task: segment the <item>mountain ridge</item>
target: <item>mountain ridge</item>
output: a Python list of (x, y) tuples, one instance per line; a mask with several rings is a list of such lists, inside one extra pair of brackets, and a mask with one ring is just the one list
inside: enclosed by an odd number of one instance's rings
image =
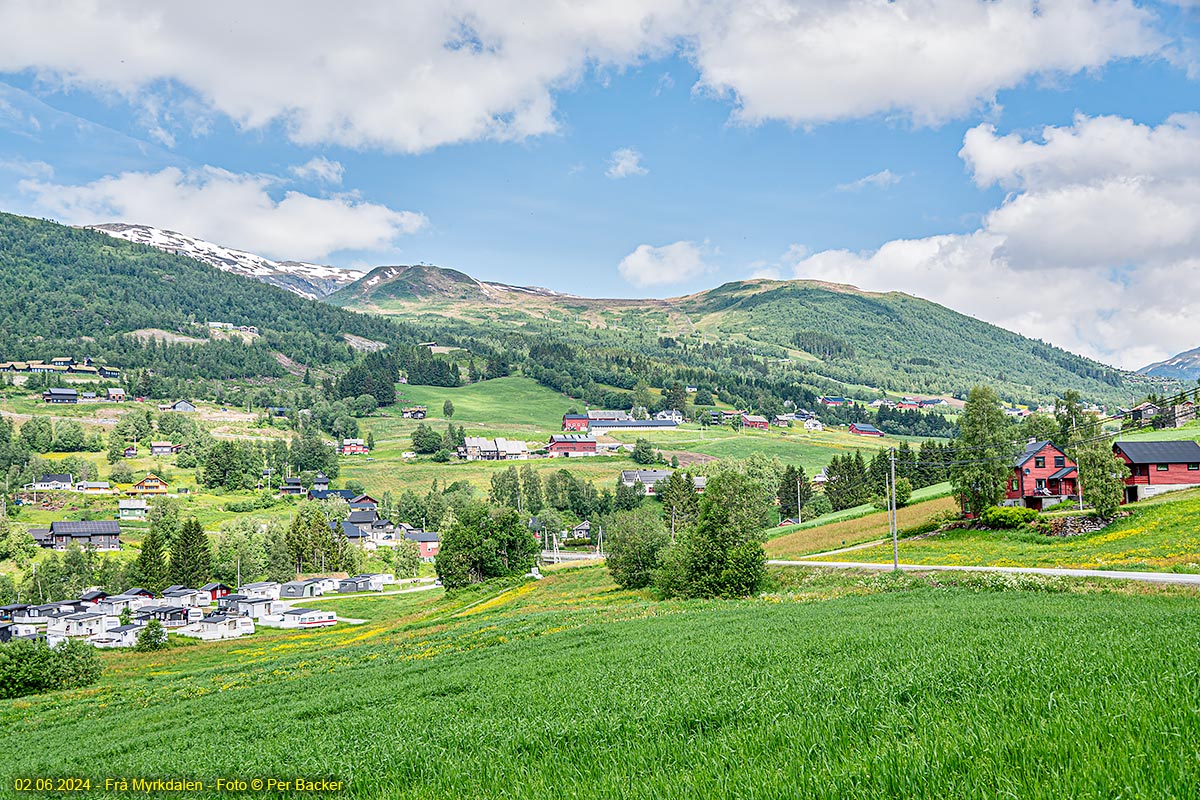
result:
[(1181, 380), (1195, 380), (1200, 379), (1200, 346), (1176, 354), (1166, 359), (1146, 365), (1138, 369), (1137, 373), (1148, 376)]
[(363, 273), (353, 270), (292, 260), (278, 261), (247, 251), (220, 245), (204, 239), (179, 232), (147, 225), (124, 223), (102, 223), (82, 227), (128, 241), (146, 245), (175, 254), (189, 257), (227, 272), (253, 278), (285, 289), (308, 299), (322, 299), (357, 280)]

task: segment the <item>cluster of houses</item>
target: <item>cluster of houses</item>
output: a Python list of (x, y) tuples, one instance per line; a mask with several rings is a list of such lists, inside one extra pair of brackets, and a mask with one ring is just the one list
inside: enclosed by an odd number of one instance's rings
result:
[(45, 390), (42, 395), (43, 402), (49, 404), (77, 404), (81, 402), (124, 402), (127, 394), (123, 388), (108, 388), (102, 398), (96, 392), (88, 391), (81, 393), (75, 389), (60, 387), (52, 387)]
[(460, 458), (470, 461), (481, 461), (528, 460), (529, 456), (529, 450), (526, 442), (501, 438), (490, 439), (479, 437), (465, 437), (463, 446), (458, 448), (458, 454)]
[[(1124, 502), (1136, 502), (1167, 492), (1192, 488), (1200, 485), (1200, 444), (1190, 440), (1176, 441), (1156, 441), (1116, 442), (1113, 446), (1114, 457), (1125, 463), (1131, 473), (1125, 479)], [(1061, 502), (1079, 499), (1079, 478), (1077, 464), (1060, 448), (1048, 441), (1030, 441), (1023, 452), (1016, 457), (1006, 488), (1005, 505), (1024, 506), (1040, 510)]]
[(420, 420), (425, 419), (427, 415), (427, 406), (416, 405), (416, 406), (403, 407), (401, 411), (402, 418)]
[(206, 324), (209, 329), (216, 330), (226, 330), (244, 332), (254, 334), (258, 334), (258, 327), (251, 325), (239, 325), (235, 326), (233, 323), (216, 321), (207, 321)]
[(0, 362), (0, 372), (19, 373), (49, 373), (72, 374), (95, 378), (116, 379), (120, 378), (120, 370), (96, 361), (90, 357), (85, 357), (82, 362), (77, 362), (73, 357), (57, 357), (51, 359), (48, 363), (40, 360)]
[[(115, 494), (119, 491), (108, 482), (98, 481), (82, 481), (76, 482), (71, 474), (47, 474), (41, 476), (32, 483), (24, 485), (22, 489), (28, 493), (68, 491), (94, 495), (108, 495)], [(151, 472), (142, 479), (125, 490), (127, 494), (135, 496), (167, 495), (169, 486), (165, 481)]]
[(417, 545), (422, 560), (431, 562), (435, 559), (440, 547), (440, 535), (405, 523), (395, 523), (378, 515), (378, 501), (366, 494), (358, 494), (346, 489), (329, 489), (329, 479), (322, 473), (317, 473), (311, 488), (305, 489), (299, 477), (285, 478), (280, 489), (281, 494), (303, 496), (316, 501), (334, 498), (344, 499), (349, 507), (349, 517), (340, 523), (331, 523), (331, 527), (340, 528), (348, 541), (370, 551), (383, 547), (394, 547), (404, 540), (412, 541)]
[[(157, 620), (167, 631), (206, 641), (230, 639), (254, 633), (256, 626), (294, 629), (327, 627), (338, 623), (335, 611), (293, 607), (289, 600), (338, 593), (377, 591), (396, 582), (392, 574), (370, 574), (346, 578), (316, 577), (283, 583), (269, 582), (248, 583), (235, 590), (217, 581), (195, 589), (180, 585), (167, 587), (158, 597), (145, 588), (133, 587), (113, 596), (99, 589), (88, 590), (76, 600), (39, 604), (14, 604), (0, 607), (0, 643), (15, 638), (45, 639), (52, 646), (66, 639), (83, 639), (103, 649), (135, 646), (139, 634), (151, 620)], [(127, 616), (128, 622), (122, 624), (121, 615)]]
[[(867, 404), (872, 408), (886, 408), (900, 410), (927, 410), (950, 405), (948, 401), (943, 398), (925, 398), (906, 396), (897, 401), (889, 399), (876, 399)], [(822, 403), (826, 405), (843, 405), (850, 402), (844, 398), (822, 398)], [(843, 402), (837, 403), (824, 403), (825, 400), (838, 400)]]

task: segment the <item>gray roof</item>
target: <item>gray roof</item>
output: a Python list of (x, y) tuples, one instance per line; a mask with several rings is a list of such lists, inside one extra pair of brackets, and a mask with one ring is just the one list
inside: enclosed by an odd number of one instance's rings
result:
[(361, 524), (373, 522), (377, 517), (376, 512), (372, 509), (364, 509), (360, 510), (352, 510), (346, 521), (352, 524)]
[(1073, 474), (1077, 471), (1076, 467), (1072, 466), (1070, 467), (1065, 467), (1057, 471), (1049, 476), (1049, 480), (1059, 480)]
[(1038, 441), (1027, 444), (1024, 452), (1016, 457), (1013, 465), (1017, 467), (1022, 467), (1039, 452), (1048, 446), (1065, 456), (1065, 452), (1048, 440), (1043, 441)]
[(418, 542), (436, 542), (440, 541), (439, 533), (435, 532), (413, 529), (404, 533), (404, 538), (411, 541)]
[(53, 482), (58, 483), (72, 483), (73, 479), (73, 476), (69, 474), (49, 474), (40, 476), (36, 482), (39, 483), (49, 483)]
[(102, 520), (100, 521), (58, 521), (51, 524), (50, 532), (54, 535), (85, 536), (98, 535), (119, 535), (120, 531), (119, 524), (114, 520)]
[(1117, 451), (1123, 453), (1133, 464), (1166, 463), (1200, 463), (1200, 444), (1190, 440), (1180, 441), (1157, 441), (1117, 442), (1114, 446)]
[(677, 423), (672, 420), (598, 420), (592, 419), (590, 426), (592, 429), (603, 428), (640, 428), (644, 427), (663, 428), (672, 428), (677, 427)]

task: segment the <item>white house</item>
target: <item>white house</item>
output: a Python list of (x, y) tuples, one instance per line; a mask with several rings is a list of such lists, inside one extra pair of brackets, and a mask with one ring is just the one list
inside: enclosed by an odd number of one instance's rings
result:
[(185, 588), (168, 589), (163, 592), (163, 599), (189, 608), (203, 608), (211, 605), (212, 599), (209, 593), (185, 587)]
[(246, 584), (238, 588), (238, 593), (244, 595), (249, 598), (264, 598), (272, 600), (278, 600), (280, 596), (281, 584), (271, 581), (264, 581)]
[(46, 631), (47, 638), (67, 638), (88, 637), (104, 633), (108, 628), (116, 626), (117, 622), (114, 618), (98, 612), (85, 612), (49, 619)]
[(804, 421), (804, 427), (806, 432), (823, 432), (823, 425), (819, 419), (811, 418)]
[(183, 628), (178, 631), (180, 634), (205, 641), (214, 641), (237, 638), (244, 635), (253, 634), (255, 629), (254, 621), (248, 617), (232, 616), (221, 614), (213, 614)]
[(276, 607), (283, 608), (278, 600), (267, 598), (259, 597), (257, 598), (246, 598), (237, 600), (234, 608), (237, 614), (257, 620), (276, 613)]
[(49, 474), (41, 476), (26, 488), (36, 491), (69, 491), (73, 489), (74, 485), (73, 476), (69, 474)]
[(111, 616), (119, 616), (122, 611), (127, 608), (132, 612), (153, 604), (153, 600), (142, 595), (114, 595), (100, 600), (96, 605), (98, 610)]
[(144, 626), (136, 623), (121, 625), (90, 637), (88, 641), (98, 648), (124, 648), (136, 646), (137, 637)]

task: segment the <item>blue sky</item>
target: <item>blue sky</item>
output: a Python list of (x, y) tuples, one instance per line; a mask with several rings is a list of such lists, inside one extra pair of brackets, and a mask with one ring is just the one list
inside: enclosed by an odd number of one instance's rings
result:
[(756, 275), (842, 281), (879, 291), (902, 290), (1128, 368), (1198, 345), (1188, 332), (1185, 306), (1200, 297), (1195, 275), (1199, 199), (1189, 187), (1199, 175), (1198, 72), (1191, 55), (1199, 13), (1191, 2), (975, 0), (774, 0), (718, 4), (695, 0), (558, 4), (555, 11), (458, 0), (434, 11), (415, 4), (363, 4), (358, 17), (331, 23), (316, 3), (248, 11), (233, 3), (147, 14), (137, 4), (116, 2), (103, 13), (81, 2), (10, 3), (0, 10), (0, 208), (79, 224), (120, 221), (165, 227), (266, 255), (350, 267), (422, 262), (457, 268), (480, 278), (596, 296), (672, 296)]

